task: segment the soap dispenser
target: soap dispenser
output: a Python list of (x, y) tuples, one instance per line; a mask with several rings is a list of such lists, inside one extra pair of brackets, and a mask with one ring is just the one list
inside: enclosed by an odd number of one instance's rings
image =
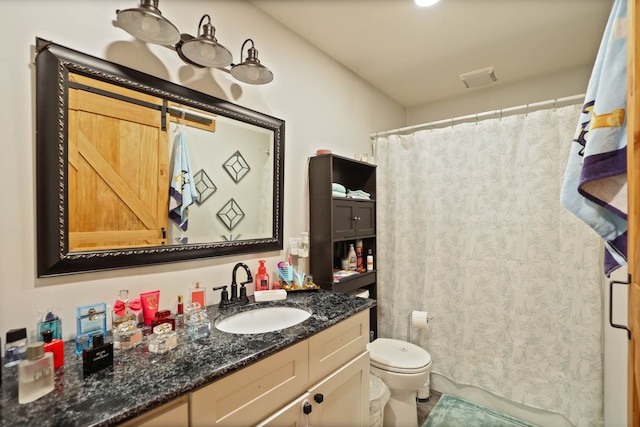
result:
[(269, 290), (270, 288), (269, 275), (265, 266), (265, 260), (259, 260), (259, 265), (257, 273), (255, 276), (255, 290), (258, 291), (265, 290)]

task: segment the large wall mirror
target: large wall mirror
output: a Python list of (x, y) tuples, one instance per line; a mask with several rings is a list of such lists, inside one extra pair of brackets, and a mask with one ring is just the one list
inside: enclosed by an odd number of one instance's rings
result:
[(284, 121), (134, 70), (78, 52), (39, 38), (36, 42), (37, 272), (39, 277), (137, 266), (202, 258), (282, 249), (284, 149)]

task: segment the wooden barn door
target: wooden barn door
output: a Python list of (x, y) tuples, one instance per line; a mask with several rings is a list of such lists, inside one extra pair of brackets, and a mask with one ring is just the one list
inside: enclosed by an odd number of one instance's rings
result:
[(168, 130), (161, 130), (161, 111), (141, 105), (86, 89), (90, 87), (159, 105), (163, 100), (78, 75), (71, 74), (70, 81), (79, 84), (69, 90), (68, 135), (68, 209), (69, 251), (123, 248), (166, 244), (166, 234), (168, 218), (169, 158)]

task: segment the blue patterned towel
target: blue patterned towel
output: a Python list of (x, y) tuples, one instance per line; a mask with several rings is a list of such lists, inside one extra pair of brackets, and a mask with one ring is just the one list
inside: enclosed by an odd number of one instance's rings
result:
[(174, 145), (174, 160), (171, 178), (169, 208), (169, 218), (173, 220), (185, 232), (188, 227), (188, 207), (196, 201), (198, 194), (192, 177), (188, 155), (182, 132), (180, 132)]
[(604, 267), (607, 276), (618, 267), (626, 264), (627, 244), (627, 177), (626, 158), (627, 132), (625, 119), (627, 76), (627, 36), (626, 32), (627, 0), (615, 0), (599, 49), (586, 93), (583, 110), (580, 116), (576, 136), (572, 144), (561, 193), (561, 201), (564, 206), (595, 230), (604, 239), (606, 249)]

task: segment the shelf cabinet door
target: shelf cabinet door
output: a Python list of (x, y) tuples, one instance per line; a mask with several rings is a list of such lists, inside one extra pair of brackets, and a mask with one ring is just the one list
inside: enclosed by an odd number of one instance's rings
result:
[(369, 426), (369, 353), (366, 351), (359, 356), (308, 390), (313, 406), (309, 418), (313, 426), (333, 427), (354, 426)]
[(334, 217), (333, 226), (333, 239), (339, 239), (375, 235), (375, 203), (366, 201), (340, 200), (333, 200), (333, 213)]

